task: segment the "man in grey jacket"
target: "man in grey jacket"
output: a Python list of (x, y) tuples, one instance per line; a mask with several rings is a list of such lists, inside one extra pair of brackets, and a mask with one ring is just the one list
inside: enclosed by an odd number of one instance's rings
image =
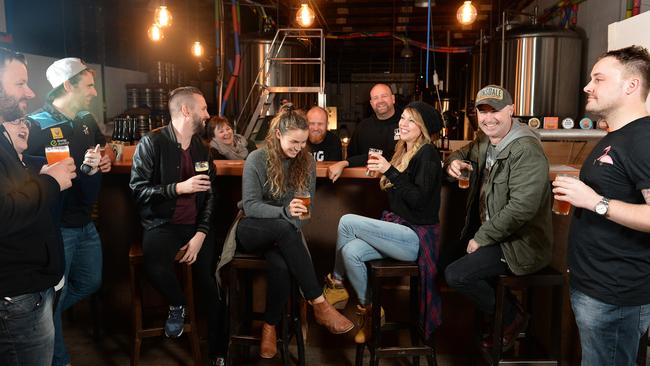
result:
[[(445, 165), (448, 176), (458, 179), (463, 169), (471, 170), (466, 222), (460, 241), (467, 246), (466, 255), (449, 265), (444, 273), (448, 285), (472, 299), (480, 310), (491, 318), (495, 307), (494, 278), (502, 274), (525, 275), (539, 270), (550, 262), (552, 243), (551, 208), (551, 193), (548, 174), (549, 166), (538, 136), (527, 126), (512, 118), (514, 106), (509, 92), (499, 86), (489, 85), (478, 91), (475, 103), (481, 132), (475, 140), (452, 154)], [(505, 303), (503, 347), (505, 351), (512, 346), (518, 333), (526, 328), (528, 317), (517, 304), (513, 296), (507, 296)], [(487, 338), (481, 343), (484, 348), (492, 348), (492, 338)]]

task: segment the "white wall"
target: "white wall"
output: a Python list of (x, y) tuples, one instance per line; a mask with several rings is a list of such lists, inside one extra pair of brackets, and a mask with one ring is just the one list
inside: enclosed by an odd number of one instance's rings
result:
[[(124, 69), (109, 67), (105, 67), (106, 93), (106, 114), (108, 118), (121, 113), (126, 109), (126, 92), (125, 85), (133, 83), (147, 83), (147, 74), (142, 72)], [(57, 59), (36, 55), (26, 54), (29, 74), (29, 84), (37, 96), (31, 100), (28, 108), (29, 112), (36, 110), (42, 107), (47, 95), (53, 89), (45, 77), (46, 69)], [(99, 124), (100, 128), (105, 135), (110, 135), (111, 131), (106, 131), (103, 115), (101, 68), (99, 64), (89, 64), (89, 67), (96, 71), (95, 84), (98, 93), (98, 97), (94, 99), (91, 105), (90, 111), (95, 117)]]

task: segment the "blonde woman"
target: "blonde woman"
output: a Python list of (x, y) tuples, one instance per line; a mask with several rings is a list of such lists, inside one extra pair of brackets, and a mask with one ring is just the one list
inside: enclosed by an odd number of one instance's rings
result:
[(382, 155), (372, 155), (368, 161), (368, 169), (383, 174), (379, 186), (388, 193), (389, 211), (384, 211), (380, 220), (351, 214), (344, 215), (339, 223), (335, 262), (333, 274), (328, 275), (325, 293), (327, 300), (335, 306), (344, 308), (349, 296), (342, 282), (345, 276), (353, 288), (359, 300), (358, 313), (361, 319), (360, 329), (355, 338), (355, 342), (364, 343), (369, 335), (371, 307), (367, 284), (366, 261), (384, 258), (391, 258), (404, 261), (418, 261), (421, 277), (420, 321), (427, 338), (432, 334), (433, 330), (439, 323), (439, 297), (436, 292), (435, 283), (439, 225), (438, 214), (440, 203), (441, 171), (441, 160), (437, 150), (431, 143), (430, 135), (441, 130), (441, 121), (439, 115), (431, 106), (423, 102), (413, 102), (404, 109), (399, 122), (400, 140), (396, 146), (396, 152), (389, 163)]
[(315, 163), (312, 156), (305, 148), (308, 137), (308, 124), (303, 116), (290, 109), (284, 109), (273, 120), (266, 139), (266, 146), (250, 153), (244, 165), (242, 193), (242, 205), (244, 217), (240, 219), (224, 244), (224, 253), (218, 268), (222, 267), (229, 259), (233, 245), (232, 234), (235, 234), (237, 250), (263, 255), (268, 262), (267, 283), (267, 297), (259, 356), (263, 358), (273, 358), (277, 352), (275, 327), (279, 322), (290, 292), (290, 276), (295, 278), (305, 298), (313, 307), (316, 321), (335, 334), (346, 333), (354, 327), (353, 323), (338, 312), (325, 300), (301, 231), (303, 221), (298, 218), (309, 210), (300, 200), (293, 197), (296, 191), (309, 191), (314, 198), (315, 188)]

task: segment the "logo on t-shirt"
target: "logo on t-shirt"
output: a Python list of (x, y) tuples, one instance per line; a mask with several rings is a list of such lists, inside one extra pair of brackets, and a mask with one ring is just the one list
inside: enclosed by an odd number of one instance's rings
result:
[(50, 130), (52, 137), (52, 139), (61, 139), (63, 138), (63, 134), (61, 128), (57, 127), (54, 127), (50, 129)]
[(597, 164), (603, 165), (607, 164), (608, 165), (614, 165), (614, 164), (612, 157), (608, 154), (611, 150), (611, 145), (606, 147), (603, 150), (603, 154), (599, 157), (595, 159), (594, 164), (599, 163)]

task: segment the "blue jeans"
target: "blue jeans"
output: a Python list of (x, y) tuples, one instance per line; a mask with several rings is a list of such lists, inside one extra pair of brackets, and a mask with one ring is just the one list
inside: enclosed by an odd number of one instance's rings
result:
[(33, 365), (49, 366), (52, 358), (54, 341), (54, 332), (52, 312), (53, 288), (43, 291), (0, 299), (0, 365), (6, 366)]
[(636, 360), (640, 338), (646, 331), (650, 323), (650, 304), (638, 306), (621, 306), (608, 304), (595, 299), (571, 287), (570, 291), (572, 306), (579, 332), (582, 351), (582, 366), (595, 366), (606, 365), (619, 366), (634, 365)]
[(55, 337), (54, 354), (52, 366), (63, 366), (70, 362), (70, 358), (64, 343), (61, 320), (61, 313), (80, 301), (98, 290), (101, 285), (102, 273), (102, 251), (100, 239), (93, 222), (78, 228), (60, 228), (64, 244), (65, 266), (65, 283), (57, 306), (54, 313)]
[(334, 277), (339, 280), (346, 276), (354, 289), (360, 303), (364, 305), (368, 304), (369, 298), (367, 283), (367, 271), (365, 262), (383, 258), (390, 258), (403, 261), (416, 261), (419, 250), (419, 239), (415, 231), (403, 225), (351, 214), (346, 214), (339, 221), (334, 272)]

